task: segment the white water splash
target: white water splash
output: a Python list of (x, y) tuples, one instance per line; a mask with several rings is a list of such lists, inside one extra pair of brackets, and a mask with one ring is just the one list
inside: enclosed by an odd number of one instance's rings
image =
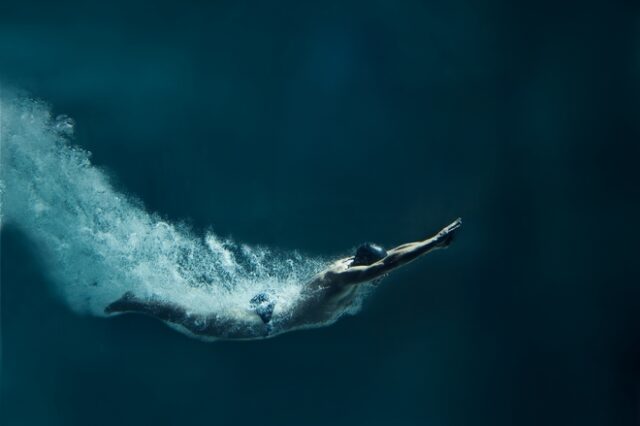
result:
[(5, 93), (0, 98), (0, 207), (2, 224), (16, 224), (41, 250), (41, 256), (53, 278), (58, 292), (74, 311), (102, 316), (105, 307), (129, 290), (141, 298), (159, 298), (183, 305), (193, 312), (204, 312), (230, 316), (239, 309), (247, 309), (252, 296), (261, 291), (271, 291), (280, 307), (285, 309), (295, 303), (305, 282), (315, 273), (327, 265), (325, 261), (301, 256), (296, 253), (276, 253), (264, 248), (239, 245), (209, 233), (203, 238), (194, 235), (184, 227), (174, 225), (147, 211), (127, 196), (116, 192), (103, 172), (91, 164), (89, 152), (70, 144), (69, 139), (73, 132), (74, 121), (65, 116), (51, 117), (49, 108), (41, 102), (24, 97)]

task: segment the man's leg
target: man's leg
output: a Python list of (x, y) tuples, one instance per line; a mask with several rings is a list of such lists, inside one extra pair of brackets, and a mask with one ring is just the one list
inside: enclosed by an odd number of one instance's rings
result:
[(130, 312), (150, 315), (162, 320), (172, 322), (179, 323), (183, 321), (187, 316), (185, 309), (178, 305), (157, 300), (145, 301), (139, 299), (131, 292), (127, 292), (122, 297), (105, 308), (105, 313), (125, 313)]
[(270, 328), (260, 322), (259, 326), (236, 322), (230, 318), (220, 318), (214, 315), (189, 314), (182, 306), (172, 303), (157, 300), (145, 301), (138, 298), (131, 292), (127, 292), (122, 297), (105, 308), (105, 313), (136, 313), (148, 315), (161, 320), (182, 326), (195, 335), (217, 338), (230, 339), (244, 339), (263, 338), (268, 336)]

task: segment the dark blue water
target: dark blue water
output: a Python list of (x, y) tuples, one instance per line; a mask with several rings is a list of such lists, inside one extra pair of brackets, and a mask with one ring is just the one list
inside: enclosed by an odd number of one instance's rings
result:
[(74, 142), (93, 153), (92, 162), (107, 170), (118, 190), (138, 197), (148, 209), (171, 221), (185, 220), (200, 234), (211, 228), (238, 241), (323, 256), (338, 256), (364, 240), (390, 246), (426, 236), (460, 215), (465, 225), (451, 248), (429, 256), (390, 277), (367, 302), (362, 312), (327, 328), (289, 334), (263, 342), (205, 344), (186, 337), (147, 317), (125, 316), (107, 320), (73, 313), (58, 297), (37, 247), (15, 226), (2, 229), (2, 360), (0, 420), (1, 425), (173, 424), (296, 425), (390, 424), (397, 425), (622, 425), (638, 423), (640, 292), (634, 261), (637, 255), (639, 200), (637, 171), (640, 101), (640, 10), (631, 2), (405, 2), (218, 2), (214, 4), (111, 2), (102, 4), (26, 2), (0, 5), (0, 82), (24, 89), (77, 120)]

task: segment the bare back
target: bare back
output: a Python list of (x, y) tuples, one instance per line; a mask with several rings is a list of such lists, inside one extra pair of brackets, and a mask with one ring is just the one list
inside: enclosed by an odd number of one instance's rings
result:
[(331, 323), (340, 318), (353, 304), (358, 291), (357, 286), (349, 285), (342, 282), (342, 274), (349, 269), (353, 258), (344, 258), (333, 263), (330, 267), (313, 277), (305, 286), (302, 297), (302, 302), (295, 307), (287, 324), (287, 328), (306, 328)]

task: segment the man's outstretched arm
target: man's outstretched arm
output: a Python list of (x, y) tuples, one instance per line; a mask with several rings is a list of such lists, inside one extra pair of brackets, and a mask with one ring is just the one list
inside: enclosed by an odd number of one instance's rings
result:
[(347, 285), (360, 283), (372, 280), (414, 260), (419, 257), (435, 249), (447, 247), (451, 242), (456, 231), (461, 226), (462, 222), (460, 217), (440, 231), (434, 236), (424, 240), (411, 243), (403, 244), (388, 251), (388, 255), (383, 259), (371, 265), (351, 267), (343, 272), (339, 273), (341, 282)]

